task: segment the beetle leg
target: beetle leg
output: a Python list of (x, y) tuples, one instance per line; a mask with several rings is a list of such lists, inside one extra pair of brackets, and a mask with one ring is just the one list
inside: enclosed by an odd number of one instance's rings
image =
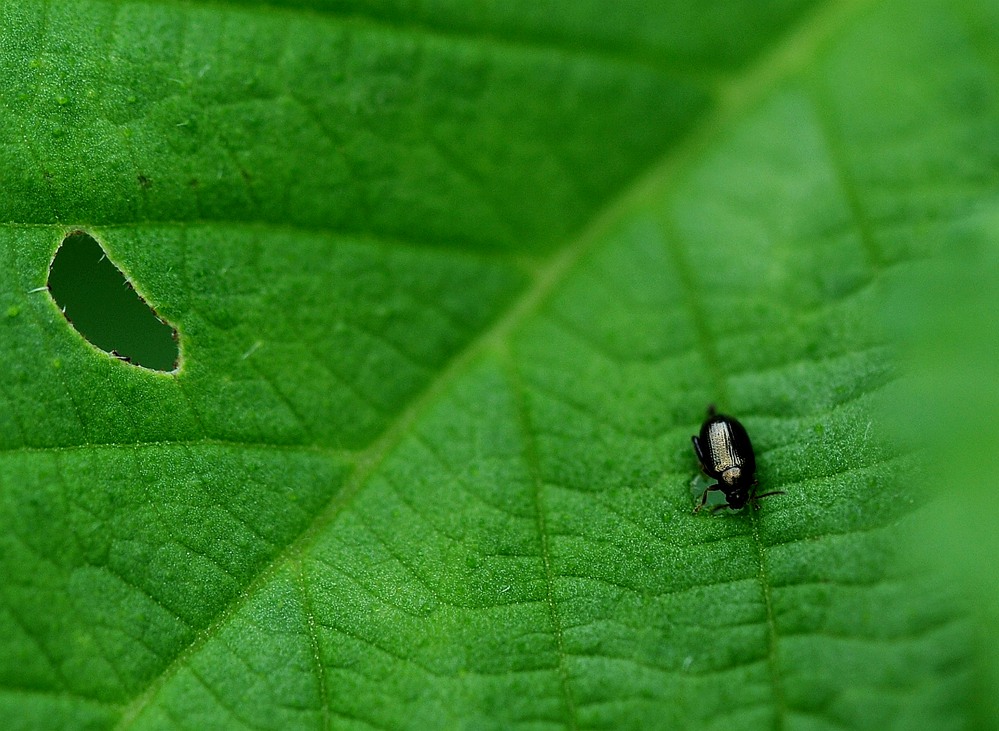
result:
[(702, 468), (703, 469), (706, 463), (704, 457), (700, 444), (698, 436), (691, 436), (691, 438), (695, 451), (697, 457)]
[(714, 416), (718, 413), (716, 407), (714, 403), (710, 403), (707, 408), (707, 413), (709, 418)]
[(699, 504), (694, 510), (694, 514), (698, 513), (705, 505), (707, 501), (708, 497), (708, 493), (712, 491), (719, 491), (723, 489), (718, 483), (710, 486), (706, 489), (702, 495), (701, 500)]

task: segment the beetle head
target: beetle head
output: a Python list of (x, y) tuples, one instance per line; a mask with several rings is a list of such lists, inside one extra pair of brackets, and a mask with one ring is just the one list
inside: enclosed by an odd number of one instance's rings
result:
[(736, 510), (743, 508), (749, 500), (749, 491), (747, 486), (740, 486), (726, 492), (726, 500), (729, 508)]

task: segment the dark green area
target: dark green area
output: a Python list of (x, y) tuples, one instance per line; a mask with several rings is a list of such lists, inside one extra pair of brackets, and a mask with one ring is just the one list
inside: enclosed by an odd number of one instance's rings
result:
[(419, 245), (548, 253), (586, 221), (590, 213), (671, 147), (710, 104), (708, 90), (697, 80), (640, 65), (539, 48), (495, 45), (473, 34), (451, 38), (405, 29), (350, 23), (334, 16), (217, 4), (53, 0), (47, 3), (0, 4), (0, 105), (0, 180), (20, 193), (0, 197), (0, 220), (19, 223), (90, 221), (102, 224), (175, 221), (257, 223), (371, 236)]
[(95, 239), (83, 232), (77, 232), (68, 236), (61, 245), (53, 261), (48, 282), (51, 294), (69, 321), (88, 341), (105, 351), (126, 359), (137, 365), (166, 372), (176, 368), (179, 355), (176, 330), (160, 319), (135, 291), (132, 285), (112, 262)]
[(484, 38), (488, 42), (513, 45), (528, 45), (582, 55), (607, 55), (660, 67), (702, 71), (736, 69), (767, 48), (768, 41), (818, 4), (815, 0), (702, 0), (694, 5), (688, 0), (512, 0), (492, 3), (484, 13), (484, 4), (462, 0), (432, 0), (416, 3), (406, 0), (235, 0), (233, 4), (308, 9), (328, 15), (417, 30), (424, 29), (443, 34)]

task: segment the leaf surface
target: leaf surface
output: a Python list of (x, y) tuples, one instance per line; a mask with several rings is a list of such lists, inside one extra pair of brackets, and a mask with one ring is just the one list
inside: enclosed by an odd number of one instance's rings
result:
[[(972, 245), (996, 216), (999, 150), (995, 11), (983, 0), (704, 3), (642, 0), (488, 4), (333, 1), (209, 3), (56, 1), (0, 4), (0, 374), (0, 715), (22, 729), (614, 728), (958, 729), (978, 718), (969, 614), (933, 570), (908, 557), (912, 526), (930, 519), (926, 499), (909, 479), (922, 467), (881, 416), (898, 387), (897, 331), (884, 327), (884, 292), (931, 304), (908, 277), (948, 245)], [(151, 307), (180, 331), (181, 367), (173, 374), (150, 371), (113, 359), (72, 330), (45, 290), (49, 265), (64, 236), (81, 229), (92, 235)], [(761, 490), (787, 491), (742, 514), (693, 515), (691, 441), (710, 402), (740, 417), (756, 444)]]

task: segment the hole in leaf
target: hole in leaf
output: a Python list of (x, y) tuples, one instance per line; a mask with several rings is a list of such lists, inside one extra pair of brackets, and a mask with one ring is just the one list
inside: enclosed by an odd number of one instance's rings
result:
[(121, 271), (111, 262), (98, 242), (86, 233), (74, 232), (63, 241), (51, 265), (48, 283), (52, 297), (76, 330), (92, 344), (112, 355), (150, 369), (168, 371), (175, 369), (179, 358), (176, 330), (159, 317), (134, 290)]

